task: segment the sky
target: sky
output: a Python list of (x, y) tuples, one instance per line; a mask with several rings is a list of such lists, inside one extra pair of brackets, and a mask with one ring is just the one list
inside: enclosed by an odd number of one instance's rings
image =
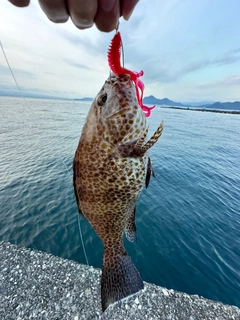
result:
[[(168, 98), (177, 102), (218, 101), (240, 101), (240, 0), (234, 0), (140, 0), (135, 9), (129, 21), (120, 20), (120, 30), (123, 42), (125, 67), (134, 71), (144, 70), (144, 75), (141, 79), (145, 85), (144, 96), (153, 95), (158, 98)], [(48, 20), (40, 8), (37, 0), (32, 0), (30, 6), (26, 8), (16, 8), (6, 0), (2, 0), (0, 8), (0, 39), (10, 65), (23, 95), (33, 94), (73, 99), (87, 97), (95, 97), (110, 74), (107, 62), (107, 52), (109, 44), (115, 32), (107, 33), (100, 32), (95, 27), (85, 30), (78, 30), (70, 20), (63, 24), (55, 24)], [(11, 74), (3, 53), (0, 47), (0, 94), (7, 93), (8, 95), (20, 93)]]

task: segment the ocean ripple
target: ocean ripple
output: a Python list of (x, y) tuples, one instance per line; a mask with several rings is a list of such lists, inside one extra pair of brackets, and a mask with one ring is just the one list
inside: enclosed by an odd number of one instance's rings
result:
[[(163, 134), (158, 143), (150, 151), (152, 163), (156, 176), (138, 199), (136, 221), (138, 232), (138, 244), (129, 243), (125, 238), (126, 247), (144, 280), (156, 284), (240, 306), (240, 196), (240, 122), (238, 115), (230, 115), (166, 109), (156, 107), (150, 120), (150, 135), (164, 118), (165, 124)], [(1, 117), (0, 122), (0, 199), (1, 211), (0, 239), (47, 252), (86, 264), (79, 233), (78, 220), (78, 212), (72, 185), (72, 162), (86, 115), (90, 104), (77, 101), (62, 101), (38, 99), (27, 99), (27, 104), (21, 98), (0, 98)], [(91, 265), (101, 267), (103, 248), (101, 241), (84, 218), (80, 217), (81, 229), (88, 258)]]

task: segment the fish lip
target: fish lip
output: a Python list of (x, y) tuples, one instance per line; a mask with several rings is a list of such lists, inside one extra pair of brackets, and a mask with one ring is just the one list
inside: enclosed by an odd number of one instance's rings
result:
[[(118, 75), (112, 72), (111, 71), (108, 79), (112, 84), (118, 83), (116, 82), (120, 83), (124, 83), (125, 83), (129, 81), (130, 80), (131, 82), (131, 78), (130, 75), (126, 73), (124, 74)], [(126, 78), (124, 79), (125, 81), (123, 82), (123, 80), (122, 82), (123, 78)]]
[(121, 115), (121, 113), (124, 113), (128, 111), (131, 111), (131, 107), (129, 106), (127, 107), (125, 107), (119, 110), (106, 118), (108, 120), (113, 118), (119, 115)]

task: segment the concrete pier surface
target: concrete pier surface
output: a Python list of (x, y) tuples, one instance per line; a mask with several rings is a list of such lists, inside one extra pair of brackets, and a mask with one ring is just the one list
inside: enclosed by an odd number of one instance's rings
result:
[(154, 320), (158, 319), (175, 320), (228, 320), (232, 319), (240, 320), (240, 309), (234, 306), (225, 305), (219, 302), (212, 301), (196, 295), (189, 295), (146, 283), (143, 291), (118, 303), (110, 306), (103, 314), (101, 310), (100, 293), (100, 280), (101, 270), (57, 257), (41, 252), (16, 246), (6, 242), (0, 242), (0, 320), (24, 320), (35, 319), (58, 320), (76, 320), (95, 319), (112, 320), (145, 319)]

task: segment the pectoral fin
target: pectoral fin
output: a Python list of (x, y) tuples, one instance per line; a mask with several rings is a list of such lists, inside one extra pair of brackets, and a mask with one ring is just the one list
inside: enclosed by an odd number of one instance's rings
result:
[(132, 152), (137, 141), (138, 140), (132, 140), (134, 141), (126, 142), (128, 143), (118, 145), (118, 150), (120, 153), (122, 157), (126, 157), (130, 156)]
[[(129, 156), (136, 157), (143, 154), (141, 154), (141, 149), (143, 146), (146, 140), (146, 138), (148, 131), (148, 127), (147, 127), (140, 138), (136, 139), (129, 139), (130, 136), (131, 138), (132, 133), (130, 133), (122, 140), (122, 144), (119, 145), (118, 148), (122, 156)], [(139, 152), (138, 152), (140, 149), (140, 155)]]
[(138, 140), (142, 142), (141, 143), (139, 142), (136, 143), (134, 147), (133, 152), (132, 151), (133, 156), (140, 156), (144, 155), (147, 151), (149, 149), (157, 142), (161, 135), (164, 127), (164, 122), (162, 121), (158, 128), (150, 139), (149, 139), (147, 143), (143, 144), (141, 139)]
[(149, 140), (144, 146), (145, 152), (155, 144), (158, 140), (162, 134), (162, 132), (164, 128), (164, 122), (162, 119), (162, 121), (158, 128), (153, 135)]

